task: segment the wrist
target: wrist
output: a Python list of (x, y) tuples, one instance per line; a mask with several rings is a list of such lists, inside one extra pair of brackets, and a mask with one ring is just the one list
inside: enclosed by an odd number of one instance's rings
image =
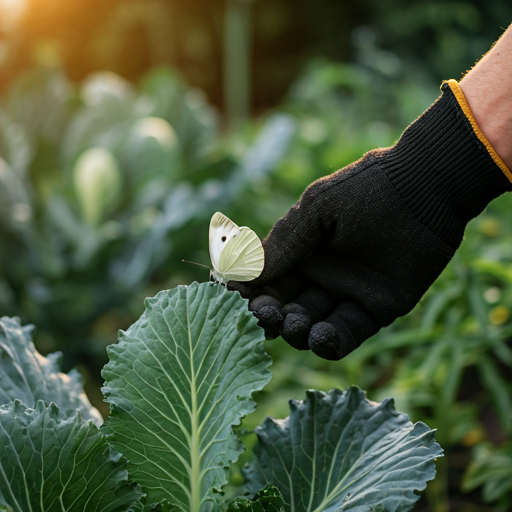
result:
[[(504, 126), (512, 120), (507, 120), (505, 115), (501, 116), (492, 116), (488, 107), (483, 106), (484, 103), (489, 104), (482, 98), (482, 102), (476, 102), (473, 97), (472, 104), (477, 107), (476, 113), (471, 108), (465, 93), (469, 88), (464, 88), (454, 80), (449, 80), (443, 83), (449, 86), (464, 114), (470, 123), (473, 131), (480, 141), (485, 147), (496, 164), (509, 180), (512, 182), (512, 176), (511, 167), (503, 160), (502, 156), (512, 156), (512, 151), (507, 147), (506, 151), (502, 147), (502, 142), (505, 138), (498, 136), (504, 132)], [(498, 98), (497, 94), (491, 102)], [(494, 118), (493, 122), (487, 121)], [(498, 147), (502, 151), (497, 151)], [(512, 104), (510, 111), (512, 113)]]
[(502, 169), (493, 157), (491, 145), (478, 136), (478, 126), (467, 117), (449, 83), (445, 82), (442, 86), (443, 95), (422, 115), (406, 129), (396, 145), (378, 152), (382, 168), (404, 201), (420, 221), (443, 241), (454, 247), (459, 245), (468, 221), (480, 213), (491, 200), (508, 190), (512, 190), (512, 184), (504, 173), (509, 170), (502, 161)]
[(504, 33), (492, 48), (464, 77), (459, 84), (476, 122), (489, 142), (506, 166), (512, 170), (512, 68), (510, 64), (512, 57), (512, 25)]

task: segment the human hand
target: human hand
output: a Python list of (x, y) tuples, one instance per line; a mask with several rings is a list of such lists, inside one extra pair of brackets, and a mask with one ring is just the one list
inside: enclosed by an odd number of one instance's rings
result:
[(422, 116), (405, 131), (397, 145), (391, 148), (374, 150), (355, 163), (310, 185), (296, 204), (276, 223), (263, 243), (265, 254), (265, 267), (260, 277), (249, 283), (228, 283), (229, 287), (238, 291), (249, 300), (249, 307), (259, 319), (268, 339), (280, 335), (296, 349), (310, 349), (324, 359), (340, 360), (380, 329), (411, 310), (448, 263), (462, 240), (466, 223), (480, 212), (492, 198), (511, 188), (511, 184), (467, 125), (453, 92), (445, 85), (445, 94)]

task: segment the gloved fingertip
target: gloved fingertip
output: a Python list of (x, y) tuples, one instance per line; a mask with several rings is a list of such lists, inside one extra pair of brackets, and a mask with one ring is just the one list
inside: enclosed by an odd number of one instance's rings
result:
[(262, 308), (257, 312), (253, 312), (258, 319), (258, 325), (264, 329), (265, 333), (265, 338), (268, 340), (277, 338), (279, 335), (280, 328), (282, 321), (282, 316), (280, 312), (271, 306), (266, 306)]
[(308, 316), (302, 315), (290, 314), (285, 317), (280, 333), (284, 340), (290, 345), (296, 349), (301, 350), (309, 350), (308, 340), (309, 332), (311, 325), (311, 320)]
[(320, 322), (313, 325), (310, 331), (308, 342), (311, 349), (315, 354), (324, 359), (336, 361), (341, 359), (350, 352), (345, 350), (346, 342), (343, 338), (342, 334), (339, 333), (331, 323), (325, 322)]
[(281, 323), (283, 318), (279, 310), (272, 306), (265, 306), (258, 310), (259, 311), (254, 311), (254, 313), (260, 321), (267, 323)]
[(299, 350), (309, 350), (308, 339), (309, 333), (312, 323), (311, 318), (307, 310), (303, 307), (297, 304), (290, 303), (285, 306), (282, 311), (284, 319), (280, 332), (281, 335), (286, 342), (293, 347)]
[(279, 331), (283, 318), (281, 311), (281, 305), (279, 301), (273, 297), (267, 296), (260, 296), (249, 302), (249, 309), (259, 320), (258, 325), (265, 329), (265, 335), (266, 339), (273, 339), (279, 336)]
[(281, 308), (281, 303), (274, 297), (266, 295), (260, 295), (249, 302), (249, 310), (257, 314), (261, 309), (266, 308), (273, 308), (278, 311), (282, 321)]

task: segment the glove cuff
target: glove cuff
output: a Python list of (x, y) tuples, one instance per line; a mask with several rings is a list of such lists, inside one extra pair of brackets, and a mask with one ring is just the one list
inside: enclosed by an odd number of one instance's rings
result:
[(491, 146), (477, 125), (461, 90), (454, 79), (441, 84), (442, 96), (423, 114), (406, 129), (395, 146), (381, 150), (378, 154), (382, 168), (400, 195), (418, 219), (442, 240), (455, 248), (461, 243), (466, 223), (482, 212), (489, 202), (506, 191), (512, 190), (512, 174)]

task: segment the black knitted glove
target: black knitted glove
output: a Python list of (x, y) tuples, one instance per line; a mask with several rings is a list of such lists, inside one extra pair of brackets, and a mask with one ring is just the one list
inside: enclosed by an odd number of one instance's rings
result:
[(442, 88), (443, 94), (424, 114), (408, 127), (396, 145), (390, 148), (374, 150), (355, 163), (315, 182), (307, 188), (297, 203), (277, 222), (264, 242), (265, 266), (262, 275), (250, 283), (228, 283), (250, 300), (249, 307), (260, 320), (269, 339), (280, 335), (296, 349), (310, 349), (322, 358), (336, 360), (344, 357), (380, 329), (411, 310), (448, 263), (461, 242), (467, 222), (480, 213), (491, 200), (512, 187), (507, 178), (484, 145), (485, 141), (478, 138), (449, 86), (446, 82)]

